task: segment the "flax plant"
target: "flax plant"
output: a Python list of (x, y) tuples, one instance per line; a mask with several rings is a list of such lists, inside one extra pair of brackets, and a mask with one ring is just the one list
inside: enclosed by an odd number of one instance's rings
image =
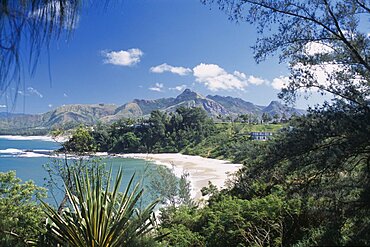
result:
[(64, 209), (61, 214), (45, 203), (43, 203), (50, 221), (48, 238), (63, 246), (95, 246), (99, 247), (108, 246), (112, 247), (117, 246), (127, 246), (152, 231), (155, 226), (155, 221), (153, 211), (158, 201), (151, 202), (145, 209), (140, 210), (136, 207), (138, 200), (143, 196), (143, 189), (139, 188), (139, 183), (134, 183), (135, 173), (131, 178), (123, 193), (119, 192), (122, 179), (122, 169), (118, 171), (115, 181), (111, 182), (111, 170), (108, 177), (108, 181), (104, 181), (97, 170), (89, 174), (87, 171), (82, 175), (74, 174), (75, 185), (74, 194), (66, 186), (66, 189), (70, 204), (70, 208)]

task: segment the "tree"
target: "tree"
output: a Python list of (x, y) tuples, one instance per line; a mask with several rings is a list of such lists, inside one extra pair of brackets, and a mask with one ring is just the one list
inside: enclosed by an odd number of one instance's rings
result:
[(14, 171), (12, 171), (5, 173), (0, 173), (0, 246), (26, 246), (34, 241), (44, 232), (45, 216), (43, 209), (37, 202), (38, 199), (45, 197), (46, 192), (44, 188), (36, 186), (31, 180), (24, 183), (17, 177)]
[(67, 152), (74, 152), (79, 154), (83, 154), (91, 152), (95, 152), (97, 148), (95, 141), (87, 127), (81, 126), (79, 126), (79, 127), (75, 129), (73, 134), (71, 138), (66, 142), (63, 145), (63, 149)]
[(164, 166), (158, 166), (156, 170), (156, 174), (150, 177), (148, 185), (149, 189), (152, 193), (152, 198), (160, 198), (162, 204), (172, 207), (175, 207), (181, 205), (185, 205), (190, 206), (194, 204), (194, 203), (191, 197), (191, 186), (188, 180), (189, 173), (184, 172), (179, 179), (175, 176), (173, 169), (172, 170)]
[(313, 238), (303, 229), (310, 229), (314, 232), (319, 230), (320, 234), (315, 236), (316, 245), (368, 245), (370, 241), (369, 231), (370, 227), (370, 210), (369, 203), (370, 173), (369, 169), (370, 153), (368, 136), (370, 135), (369, 124), (370, 114), (358, 111), (356, 106), (346, 112), (331, 109), (320, 114), (314, 113), (309, 114), (305, 117), (295, 119), (290, 122), (290, 128), (285, 129), (257, 153), (253, 152), (256, 157), (250, 156), (248, 162), (238, 174), (234, 183), (234, 192), (241, 197), (247, 199), (255, 195), (253, 183), (258, 181), (266, 187), (258, 192), (259, 197), (271, 193), (275, 185), (283, 186), (291, 198), (301, 198), (303, 205), (300, 219), (296, 221), (296, 232), (291, 235), (286, 235), (284, 239), (285, 246), (306, 238)]
[(271, 121), (272, 119), (269, 113), (263, 113), (262, 115), (262, 119), (263, 123), (267, 123)]
[(279, 193), (274, 194), (259, 198), (254, 198), (250, 200), (246, 200), (222, 194), (218, 195), (216, 199), (211, 198), (208, 204), (201, 208), (189, 207), (182, 206), (176, 209), (172, 208), (161, 211), (161, 219), (160, 232), (169, 233), (161, 242), (170, 246), (276, 246), (282, 246), (284, 224), (283, 217), (295, 217), (299, 210), (300, 204), (295, 200), (287, 200)]
[(166, 136), (166, 124), (168, 121), (167, 114), (158, 110), (154, 110), (156, 111), (152, 111), (149, 119), (147, 123), (148, 124), (147, 128), (145, 128), (143, 136), (143, 140), (147, 149), (147, 152), (151, 152), (154, 148), (160, 149), (160, 145), (161, 145)]
[(100, 122), (98, 122), (94, 129), (94, 130), (91, 134), (94, 140), (95, 140), (96, 146), (98, 150), (102, 150), (107, 151), (110, 147), (111, 144), (110, 139), (110, 134), (109, 130), (110, 130), (109, 126)]
[(242, 121), (242, 122), (247, 123), (249, 123), (249, 115), (247, 114), (241, 114), (240, 117)]
[(273, 116), (274, 122), (277, 123), (279, 122), (281, 118), (279, 114), (277, 113), (276, 112)]
[(309, 1), (287, 0), (217, 0), (221, 8), (227, 11), (233, 20), (244, 20), (256, 25), (261, 36), (254, 47), (256, 61), (261, 62), (270, 55), (279, 54), (281, 61), (288, 61), (291, 73), (288, 86), (280, 92), (280, 97), (292, 102), (304, 90), (309, 91), (316, 89), (323, 93), (330, 93), (335, 97), (331, 104), (327, 103), (310, 110), (307, 116), (294, 119), (291, 125), (266, 146), (257, 158), (244, 166), (235, 182), (235, 193), (248, 200), (253, 190), (253, 182), (258, 181), (265, 187), (259, 192), (259, 196), (269, 195), (277, 184), (286, 187), (289, 197), (299, 197), (303, 203), (302, 212), (296, 220), (293, 234), (284, 234), (283, 245), (301, 244), (306, 245), (370, 245), (369, 193), (370, 183), (370, 144), (368, 139), (370, 122), (370, 39), (365, 30), (361, 29), (360, 23), (370, 16), (370, 2), (362, 0), (315, 0)]
[(179, 118), (182, 120), (178, 129), (186, 131), (186, 138), (192, 143), (198, 143), (211, 132), (211, 127), (212, 121), (207, 115), (206, 111), (201, 108), (191, 108), (179, 107), (175, 112), (182, 117)]
[(128, 246), (152, 230), (155, 225), (152, 217), (153, 211), (157, 201), (149, 204), (144, 210), (140, 211), (137, 207), (137, 202), (143, 194), (143, 189), (140, 189), (139, 184), (134, 184), (134, 175), (130, 180), (123, 194), (119, 193), (122, 177), (122, 170), (118, 171), (115, 181), (111, 185), (111, 175), (108, 176), (107, 185), (97, 169), (90, 172), (86, 171), (82, 175), (78, 173), (73, 173), (74, 179), (74, 192), (66, 188), (71, 207), (64, 209), (61, 215), (47, 204), (43, 203), (46, 209), (46, 213), (53, 224), (49, 224), (49, 236), (60, 245), (75, 246)]
[(120, 140), (122, 148), (120, 149), (115, 148), (115, 151), (125, 152), (136, 152), (138, 149), (140, 142), (139, 138), (132, 132), (128, 132), (121, 136)]
[[(35, 69), (40, 52), (43, 47), (48, 47), (50, 41), (55, 38), (58, 38), (63, 32), (70, 33), (77, 21), (79, 11), (83, 1), (81, 0), (42, 0), (10, 1), (6, 0), (0, 2), (0, 93), (4, 94), (14, 80), (19, 82), (22, 72), (23, 74), (22, 60), (27, 61), (29, 70), (32, 73)], [(28, 51), (28, 56), (23, 57), (20, 51), (24, 48), (24, 44)]]
[[(288, 60), (290, 64), (291, 74), (289, 84), (282, 92), (280, 96), (288, 100), (294, 100), (302, 88), (309, 89), (315, 88), (356, 104), (367, 107), (369, 94), (370, 64), (369, 54), (370, 39), (365, 30), (361, 30), (359, 22), (369, 17), (370, 11), (370, 2), (363, 0), (347, 0), (343, 1), (325, 0), (300, 1), (294, 0), (216, 0), (220, 8), (230, 13), (230, 18), (239, 21), (245, 21), (257, 25), (258, 32), (265, 35), (257, 39), (256, 45), (253, 46), (256, 61), (261, 62), (271, 55), (279, 53), (281, 61)], [(318, 71), (324, 72), (324, 78), (320, 78)], [(205, 3), (216, 2), (213, 0), (201, 0)]]

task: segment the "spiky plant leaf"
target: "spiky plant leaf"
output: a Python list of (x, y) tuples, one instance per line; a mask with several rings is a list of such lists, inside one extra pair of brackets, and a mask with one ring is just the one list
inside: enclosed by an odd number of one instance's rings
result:
[(122, 196), (119, 196), (119, 190), (121, 183), (123, 174), (121, 168), (111, 186), (111, 170), (106, 185), (97, 170), (90, 173), (87, 171), (82, 175), (74, 174), (75, 188), (73, 188), (74, 194), (67, 187), (66, 189), (72, 211), (64, 210), (60, 216), (56, 210), (44, 203), (46, 213), (53, 224), (50, 225), (50, 232), (53, 240), (62, 245), (73, 246), (97, 246), (101, 247), (106, 246), (123, 246), (151, 231), (155, 225), (153, 218), (153, 210), (159, 201), (155, 201), (142, 210), (136, 208), (137, 203), (143, 194), (143, 189), (140, 188), (138, 183), (134, 184), (135, 173), (131, 178)]

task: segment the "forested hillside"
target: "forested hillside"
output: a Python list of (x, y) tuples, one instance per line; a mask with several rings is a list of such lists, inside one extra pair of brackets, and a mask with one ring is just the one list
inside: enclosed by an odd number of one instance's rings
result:
[[(66, 156), (55, 167), (47, 166), (49, 175), (63, 181), (64, 186), (60, 186), (51, 179), (47, 184), (65, 195), (58, 209), (45, 203), (39, 204), (36, 199), (45, 196), (45, 190), (31, 182), (22, 183), (13, 172), (0, 173), (0, 246), (158, 246), (203, 247), (290, 246), (294, 247), (313, 246), (370, 246), (370, 37), (369, 32), (370, 0), (200, 0), (209, 8), (223, 10), (231, 21), (246, 22), (254, 26), (258, 35), (253, 51), (257, 64), (275, 55), (288, 67), (289, 75), (285, 79), (279, 97), (287, 103), (295, 102), (300, 96), (325, 95), (326, 101), (311, 108), (303, 115), (291, 109), (289, 116), (286, 107), (275, 101), (264, 107), (228, 97), (214, 96), (205, 97), (189, 90), (174, 98), (154, 100), (136, 100), (121, 107), (97, 106), (96, 112), (78, 107), (80, 111), (113, 121), (96, 123), (93, 117), (85, 119), (85, 115), (61, 114), (64, 118), (92, 121), (90, 125), (74, 128), (72, 137), (62, 146)], [(205, 200), (195, 201), (190, 198), (190, 184), (186, 171), (177, 179), (171, 170), (159, 166), (155, 179), (146, 185), (156, 189), (156, 199), (146, 207), (141, 208), (140, 199), (146, 190), (132, 177), (120, 194), (122, 174), (120, 169), (115, 180), (102, 164), (88, 161), (84, 158), (98, 150), (114, 153), (141, 152), (181, 152), (242, 162), (242, 168), (230, 176), (225, 188), (221, 189), (210, 183), (201, 190)], [(252, 132), (273, 132), (266, 141), (252, 140)], [(216, 65), (211, 65), (222, 78), (232, 76)], [(33, 128), (40, 116), (28, 116)], [(68, 162), (68, 152), (74, 152), (75, 163)], [(160, 68), (170, 71), (176, 68), (163, 63)], [(182, 67), (175, 72), (185, 74), (191, 69)], [(154, 214), (155, 206), (162, 202), (158, 213)], [(1, 6), (12, 6), (9, 1), (2, 1)], [(209, 73), (202, 73), (209, 85)], [(157, 84), (156, 92), (160, 91), (164, 84)], [(5, 7), (0, 12), (10, 17)], [(24, 116), (13, 116), (17, 119)]]
[(151, 112), (157, 110), (168, 113), (174, 112), (179, 108), (191, 108), (198, 107), (204, 110), (209, 117), (213, 118), (217, 121), (230, 121), (239, 117), (249, 116), (250, 120), (257, 121), (262, 120), (263, 115), (268, 115), (271, 119), (275, 117), (275, 120), (288, 119), (292, 116), (304, 115), (305, 111), (286, 106), (276, 101), (272, 101), (268, 106), (258, 106), (238, 98), (218, 96), (218, 95), (205, 97), (187, 88), (175, 98), (163, 98), (152, 100), (136, 99), (121, 106), (117, 106), (113, 104), (100, 104), (84, 105), (80, 104), (68, 105), (64, 105), (53, 110), (42, 114), (8, 114), (4, 113), (0, 120), (0, 134), (45, 135), (53, 129), (62, 129), (66, 130), (74, 128), (81, 124), (91, 126), (100, 122), (106, 124), (114, 123), (123, 119), (131, 119), (136, 120), (149, 118)]
[(186, 154), (198, 155), (213, 158), (226, 159), (237, 162), (243, 161), (246, 157), (243, 153), (250, 145), (258, 145), (250, 136), (251, 132), (269, 132), (278, 135), (283, 125), (279, 123), (272, 124), (268, 122), (262, 123), (259, 121), (252, 123), (236, 121), (232, 122), (216, 123), (212, 118), (208, 117), (206, 112), (200, 108), (190, 108), (180, 107), (175, 112), (171, 113), (162, 112), (157, 110), (152, 112), (148, 120), (135, 121), (128, 119), (123, 119), (112, 124), (99, 124), (90, 128), (82, 126), (74, 130), (72, 137), (64, 145), (64, 151), (80, 153), (83, 152), (94, 152), (96, 151), (114, 153), (175, 153), (180, 152)]

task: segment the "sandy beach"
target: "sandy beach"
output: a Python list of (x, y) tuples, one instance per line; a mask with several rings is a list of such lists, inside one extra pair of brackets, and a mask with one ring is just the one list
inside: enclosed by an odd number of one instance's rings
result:
[(226, 179), (227, 179), (229, 174), (236, 172), (242, 165), (240, 164), (232, 164), (228, 161), (205, 158), (198, 156), (193, 156), (174, 153), (150, 154), (133, 154), (128, 154), (116, 155), (125, 158), (133, 158), (149, 160), (165, 165), (170, 168), (174, 167), (174, 171), (177, 176), (180, 176), (184, 171), (188, 173), (192, 188), (192, 196), (196, 199), (201, 199), (201, 194), (200, 189), (208, 185), (208, 181), (210, 181), (219, 188), (224, 188)]
[[(189, 173), (189, 179), (191, 183), (193, 199), (201, 199), (201, 194), (200, 190), (204, 187), (208, 186), (208, 181), (210, 181), (219, 188), (224, 188), (228, 175), (237, 171), (242, 165), (240, 164), (233, 164), (228, 161), (206, 158), (198, 156), (185, 155), (177, 153), (145, 154), (147, 153), (117, 154), (113, 155), (105, 152), (98, 152), (93, 154), (93, 156), (98, 156), (102, 157), (107, 156), (142, 159), (152, 161), (158, 164), (164, 165), (170, 168), (173, 168), (175, 175), (179, 177), (185, 172)], [(1, 153), (17, 155), (19, 157), (55, 157), (55, 154), (50, 150), (22, 150), (11, 148), (0, 150)], [(66, 140), (66, 137), (59, 137), (58, 140), (49, 136), (20, 136), (0, 135), (0, 139), (17, 140), (37, 140), (62, 142)], [(69, 157), (73, 158), (74, 154)]]

